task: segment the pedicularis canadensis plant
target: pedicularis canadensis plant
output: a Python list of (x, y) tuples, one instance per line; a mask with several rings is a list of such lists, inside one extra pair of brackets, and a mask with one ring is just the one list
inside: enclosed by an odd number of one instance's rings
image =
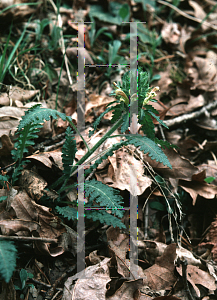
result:
[[(90, 157), (107, 139), (111, 138), (114, 131), (120, 127), (122, 135), (128, 130), (129, 124), (129, 108), (136, 104), (138, 108), (138, 123), (140, 123), (144, 135), (134, 134), (128, 134), (124, 135), (124, 141), (115, 144), (105, 153), (98, 158), (90, 168), (84, 171), (85, 193), (85, 197), (89, 199), (86, 208), (85, 217), (93, 220), (122, 228), (125, 227), (120, 219), (123, 215), (122, 198), (118, 191), (96, 180), (86, 180), (87, 176), (106, 158), (113, 155), (114, 151), (126, 145), (132, 144), (151, 157), (151, 159), (158, 161), (171, 168), (171, 165), (167, 157), (162, 150), (162, 147), (171, 147), (170, 143), (156, 139), (154, 129), (153, 118), (157, 120), (162, 126), (167, 127), (161, 119), (155, 114), (159, 113), (151, 106), (151, 102), (157, 102), (153, 99), (156, 95), (157, 87), (150, 89), (148, 83), (148, 74), (139, 68), (137, 82), (137, 95), (135, 94), (130, 97), (130, 72), (125, 73), (122, 79), (122, 83), (120, 87), (114, 83), (116, 100), (108, 105), (105, 111), (96, 120), (93, 125), (93, 131), (88, 132), (91, 137), (99, 124), (102, 117), (109, 111), (114, 111), (111, 122), (114, 124), (106, 134), (94, 145), (92, 149), (88, 148), (86, 141), (82, 138), (88, 150), (86, 154), (76, 163), (74, 162), (77, 149), (73, 132), (69, 126), (66, 131), (66, 139), (62, 149), (63, 174), (50, 188), (55, 189), (59, 194), (55, 208), (57, 213), (70, 220), (77, 220), (77, 202), (73, 208), (71, 201), (69, 206), (63, 202), (67, 193), (75, 187), (80, 188), (78, 183), (69, 185), (69, 180), (78, 170), (78, 168), (87, 163)], [(18, 136), (15, 146), (15, 150), (12, 151), (13, 159), (16, 162), (11, 180), (12, 186), (17, 179), (23, 167), (28, 161), (24, 158), (24, 154), (28, 152), (27, 147), (34, 144), (34, 140), (44, 121), (52, 117), (56, 119), (59, 117), (68, 122), (80, 136), (81, 136), (70, 117), (55, 110), (43, 108), (38, 104), (29, 109), (22, 118), (19, 124), (17, 132)], [(6, 174), (0, 178), (1, 182), (10, 180)], [(112, 106), (115, 102), (117, 106)], [(111, 211), (108, 214), (107, 210)]]

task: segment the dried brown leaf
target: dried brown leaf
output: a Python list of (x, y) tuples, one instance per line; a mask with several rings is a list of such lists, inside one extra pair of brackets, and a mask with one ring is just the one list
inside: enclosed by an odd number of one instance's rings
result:
[(11, 151), (14, 147), (13, 143), (12, 143), (10, 138), (9, 136), (4, 134), (4, 135), (1, 136), (2, 148), (0, 148), (0, 156), (9, 156), (11, 153)]
[(176, 279), (174, 275), (174, 267), (175, 269), (174, 263), (176, 256), (176, 244), (171, 244), (166, 247), (166, 248), (164, 252), (161, 257), (157, 258), (155, 264), (149, 268), (143, 271), (146, 277), (146, 280), (144, 280), (144, 284), (149, 286), (151, 289), (155, 290), (170, 289), (173, 284), (175, 283)]
[[(111, 260), (110, 258), (106, 258), (98, 264), (91, 266), (87, 267), (83, 272), (78, 273), (73, 276), (68, 278), (64, 285), (63, 297), (62, 300), (66, 300), (71, 299), (73, 293), (74, 300), (80, 300), (78, 299), (86, 300), (95, 299), (93, 300), (100, 299), (106, 299), (105, 294), (106, 296), (106, 285), (110, 280), (110, 276), (108, 264)], [(75, 284), (72, 282), (78, 278), (79, 278)]]
[(185, 191), (189, 193), (193, 200), (192, 204), (195, 205), (198, 194), (199, 195), (207, 199), (214, 199), (217, 193), (217, 187), (214, 185), (206, 183), (207, 182), (191, 181), (191, 182), (183, 180), (179, 180), (179, 186), (181, 186)]
[(40, 227), (38, 223), (33, 221), (29, 221), (14, 219), (16, 220), (4, 220), (0, 221), (0, 225), (1, 231), (3, 235), (8, 235), (19, 234), (20, 231), (27, 231), (28, 233), (39, 230)]
[(140, 292), (138, 295), (139, 297), (137, 297), (137, 296), (138, 291), (142, 288), (143, 284), (143, 280), (141, 279), (136, 279), (138, 280), (126, 281), (121, 285), (121, 286), (115, 293), (113, 296), (109, 297), (110, 300), (117, 300), (124, 299), (122, 300), (133, 299), (135, 300), (140, 299)]
[[(215, 280), (209, 273), (202, 270), (195, 266), (189, 265), (187, 267), (187, 279), (192, 285), (198, 297), (200, 297), (200, 291), (198, 287), (195, 285), (199, 284), (207, 288), (208, 289), (213, 291), (216, 290)], [(176, 267), (177, 270), (180, 275), (182, 276), (182, 267), (180, 266), (181, 267)]]

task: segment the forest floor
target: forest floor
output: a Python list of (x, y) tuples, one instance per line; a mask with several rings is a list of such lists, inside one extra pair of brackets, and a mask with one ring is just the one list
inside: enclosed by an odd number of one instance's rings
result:
[[(108, 299), (166, 300), (191, 299), (217, 299), (217, 198), (217, 3), (212, 0), (119, 0), (115, 1), (103, 0), (55, 0), (32, 1), (6, 0), (0, 2), (0, 170), (0, 274), (2, 278), (0, 289), (0, 300), (27, 299), (31, 300)], [(96, 120), (115, 99), (113, 82), (120, 86), (122, 77), (132, 65), (132, 24), (136, 24), (137, 44), (137, 64), (146, 72), (150, 87), (155, 90), (155, 102), (150, 102), (168, 129), (154, 118), (150, 120), (156, 137), (177, 147), (162, 149), (172, 168), (143, 153), (139, 147), (124, 146), (106, 159), (92, 171), (89, 178), (97, 180), (96, 190), (104, 185), (115, 189), (123, 199), (123, 215), (121, 221), (127, 228), (112, 227), (106, 220), (98, 219), (85, 212), (85, 248), (79, 249), (77, 229), (77, 214), (70, 215), (73, 203), (77, 203), (79, 193), (75, 187), (60, 197), (64, 191), (65, 185), (53, 187), (53, 183), (68, 174), (67, 160), (71, 156), (76, 163), (87, 153), (87, 144), (91, 149), (111, 128), (112, 111), (106, 113), (100, 121), (93, 136), (88, 135)], [(21, 131), (25, 113), (36, 104), (48, 109), (46, 118), (28, 124), (29, 134)], [(120, 131), (116, 131), (114, 136), (97, 149), (86, 168), (115, 144), (120, 142)], [(130, 195), (137, 198), (137, 241), (132, 238), (133, 226), (130, 220)], [(78, 98), (83, 89), (85, 101), (82, 120), (79, 120)], [(80, 123), (84, 124), (83, 132), (70, 139), (69, 134)], [(78, 71), (84, 60), (84, 89), (80, 87)], [(81, 253), (85, 253), (85, 275), (79, 267), (79, 257)], [(26, 134), (32, 140), (19, 145)], [(70, 185), (78, 181), (76, 175), (69, 178)], [(91, 200), (87, 184), (85, 203)], [(130, 134), (130, 125), (123, 134)], [(105, 198), (112, 189), (105, 189)], [(72, 150), (72, 154), (68, 154), (67, 145)], [(135, 132), (141, 133), (139, 125)], [(20, 149), (22, 156), (16, 156)], [(37, 106), (35, 111), (41, 113)]]

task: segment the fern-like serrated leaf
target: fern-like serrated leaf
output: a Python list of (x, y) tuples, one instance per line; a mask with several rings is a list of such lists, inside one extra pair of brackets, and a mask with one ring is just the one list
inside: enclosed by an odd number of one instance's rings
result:
[(35, 105), (26, 112), (25, 111), (25, 116), (23, 116), (18, 126), (18, 130), (20, 130), (29, 124), (34, 123), (32, 122), (37, 122), (38, 124), (43, 123), (44, 123), (45, 119), (47, 121), (52, 117), (56, 120), (58, 116), (59, 117), (63, 120), (66, 121), (68, 117), (71, 121), (71, 118), (66, 116), (65, 114), (52, 109), (44, 108), (39, 105)]
[(96, 202), (99, 206), (100, 207), (104, 207), (107, 209), (112, 209), (112, 213), (115, 213), (118, 217), (122, 217), (123, 215), (123, 206), (121, 206), (123, 198), (119, 195), (119, 191), (117, 191), (113, 188), (106, 185), (101, 182), (95, 180), (91, 180), (89, 181), (85, 181), (85, 197), (89, 197), (89, 201), (92, 202)]
[[(126, 228), (124, 224), (121, 221), (121, 220), (104, 210), (101, 209), (97, 210), (96, 211), (95, 207), (91, 207), (94, 209), (91, 209), (91, 208), (85, 211), (85, 217), (94, 221), (98, 221), (103, 224), (112, 225), (113, 227)], [(69, 221), (72, 220), (76, 220), (77, 218), (77, 210), (71, 207), (61, 207), (57, 206), (56, 208), (57, 212), (63, 216), (63, 217), (68, 219)]]
[(148, 138), (143, 136), (137, 135), (127, 135), (126, 138), (128, 140), (129, 144), (132, 144), (136, 146), (136, 147), (140, 147), (140, 151), (141, 149), (144, 153), (148, 153), (148, 154), (151, 158), (153, 161), (154, 159), (158, 162), (160, 162), (172, 169), (172, 167), (167, 157), (162, 150), (155, 142)]
[(151, 116), (145, 112), (144, 111), (143, 117), (140, 121), (140, 124), (142, 124), (142, 130), (146, 135), (149, 138), (153, 140), (155, 137), (155, 133), (154, 126)]
[(163, 126), (168, 129), (169, 129), (167, 125), (157, 116), (152, 112), (150, 110), (149, 112), (153, 118), (154, 118)]
[(72, 136), (73, 131), (69, 128), (71, 127), (67, 127), (66, 132), (66, 140), (62, 148), (62, 155), (63, 171), (64, 175), (65, 175), (68, 177), (70, 177), (71, 173), (71, 171), (75, 157), (76, 152), (77, 150), (76, 146), (76, 142), (74, 138), (74, 136)]
[(161, 146), (163, 149), (168, 148), (173, 148), (178, 149), (178, 146), (175, 145), (168, 142), (169, 141), (160, 140), (157, 138), (154, 139), (154, 140), (156, 144), (162, 145)]
[(56, 206), (55, 208), (59, 214), (63, 215), (63, 217), (68, 219), (69, 220), (76, 220), (77, 218), (77, 210), (76, 210), (72, 207), (62, 207)]
[(20, 160), (23, 158), (23, 154), (28, 152), (27, 146), (28, 148), (30, 145), (34, 145), (33, 139), (37, 138), (38, 137), (36, 134), (40, 129), (42, 126), (42, 125), (35, 122), (32, 122), (19, 131), (18, 132), (19, 136), (17, 139), (17, 141), (14, 145), (15, 149), (11, 151), (14, 161)]
[(123, 122), (121, 128), (121, 133), (123, 133), (128, 129), (129, 125), (129, 114), (125, 114), (123, 117)]
[(122, 117), (124, 109), (124, 102), (122, 101), (121, 103), (115, 106), (115, 110), (113, 111), (112, 120), (111, 118), (111, 123), (115, 123), (117, 121)]
[(152, 105), (148, 104), (142, 106), (145, 108), (145, 111), (151, 112), (155, 114), (159, 114), (159, 113)]
[(19, 159), (20, 162), (25, 152), (28, 152), (27, 147), (31, 145), (34, 145), (33, 139), (37, 138), (38, 137), (36, 133), (39, 132), (40, 129), (45, 120), (49, 120), (52, 116), (55, 120), (58, 117), (62, 118), (65, 121), (68, 117), (71, 121), (71, 118), (66, 116), (65, 114), (52, 109), (42, 108), (41, 105), (35, 105), (26, 111), (24, 116), (22, 118), (18, 126), (18, 135), (19, 135), (16, 143), (15, 144), (15, 150), (12, 150), (13, 159), (16, 161)]
[(109, 213), (105, 211), (101, 210), (97, 211), (95, 210), (89, 210), (87, 211), (86, 211), (85, 215), (88, 219), (92, 219), (94, 221), (98, 221), (103, 224), (112, 225), (113, 227), (126, 228), (126, 227), (121, 221), (121, 220)]
[(0, 273), (2, 277), (5, 281), (7, 283), (9, 282), (15, 269), (16, 265), (16, 256), (17, 250), (14, 245), (13, 242), (9, 241), (1, 240), (0, 243)]
[(17, 181), (19, 176), (21, 173), (23, 169), (23, 166), (31, 161), (28, 160), (25, 160), (23, 161), (19, 164), (16, 166), (15, 165), (14, 171), (12, 175), (12, 185)]
[(34, 145), (34, 139), (38, 137), (37, 133), (38, 133), (43, 124), (45, 120), (49, 120), (51, 116), (55, 119), (59, 117), (66, 121), (66, 120), (71, 122), (71, 117), (68, 117), (64, 114), (52, 109), (42, 108), (41, 105), (35, 105), (26, 111), (19, 124), (17, 132), (18, 136), (17, 140), (15, 144), (15, 149), (11, 151), (14, 161), (18, 162), (15, 169), (12, 179), (13, 183), (17, 180), (18, 176), (23, 168), (23, 164), (22, 161), (24, 153), (28, 153), (28, 148), (30, 145)]

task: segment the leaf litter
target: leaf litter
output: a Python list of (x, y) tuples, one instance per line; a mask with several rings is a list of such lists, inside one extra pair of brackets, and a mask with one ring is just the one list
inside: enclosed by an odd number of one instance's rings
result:
[[(2, 235), (31, 241), (30, 246), (24, 245), (23, 254), (31, 247), (31, 256), (41, 260), (38, 255), (43, 253), (48, 260), (41, 263), (38, 271), (34, 271), (38, 263), (29, 263), (31, 270), (52, 296), (51, 287), (59, 288), (61, 299), (166, 299), (170, 300), (187, 299), (182, 284), (176, 285), (176, 281), (183, 278), (182, 267), (177, 265), (178, 257), (183, 257), (188, 261), (187, 272), (187, 279), (191, 294), (202, 299), (216, 299), (216, 222), (217, 208), (214, 202), (216, 198), (216, 109), (204, 112), (201, 117), (186, 121), (188, 114), (193, 113), (216, 101), (217, 89), (216, 44), (215, 23), (217, 11), (214, 1), (178, 1), (177, 7), (168, 1), (108, 1), (92, 3), (88, 1), (74, 1), (72, 8), (63, 0), (59, 9), (59, 15), (55, 9), (56, 4), (49, 0), (46, 4), (32, 2), (33, 5), (24, 5), (16, 1), (4, 1), (1, 6), (0, 22), (10, 24), (13, 17), (16, 27), (16, 36), (20, 35), (29, 15), (33, 14), (33, 19), (28, 23), (29, 37), (28, 46), (34, 50), (34, 37), (41, 36), (37, 41), (46, 51), (35, 56), (29, 51), (16, 56), (8, 72), (0, 94), (0, 117), (1, 145), (0, 152), (2, 173), (11, 162), (9, 152), (13, 149), (14, 135), (18, 124), (26, 109), (35, 103), (45, 102), (46, 107), (63, 109), (77, 125), (76, 100), (76, 84), (71, 88), (72, 78), (76, 80), (77, 64), (77, 26), (73, 23), (82, 18), (93, 18), (97, 29), (104, 28), (104, 32), (94, 36), (94, 27), (90, 24), (85, 24), (85, 58), (87, 64), (108, 64), (108, 55), (114, 62), (123, 59), (129, 62), (129, 45), (126, 31), (118, 29), (124, 18), (132, 21), (132, 16), (144, 21), (144, 12), (147, 19), (138, 32), (139, 63), (150, 72), (153, 81), (158, 78), (157, 84), (160, 90), (153, 105), (165, 121), (180, 117), (179, 124), (169, 131), (164, 130), (165, 139), (178, 146), (177, 150), (165, 150), (173, 169), (168, 168), (133, 149), (125, 149), (108, 158), (92, 175), (100, 181), (121, 190), (127, 206), (129, 207), (129, 191), (135, 196), (139, 196), (139, 255), (138, 278), (131, 278), (129, 255), (129, 232), (122, 232), (117, 228), (97, 227), (89, 222), (86, 226), (86, 237), (87, 249), (92, 246), (95, 250), (87, 250), (85, 276), (84, 280), (76, 270), (71, 278), (66, 271), (69, 265), (76, 265), (76, 224), (65, 224), (48, 204), (43, 203), (43, 196), (51, 179), (60, 176), (62, 167), (60, 145), (61, 137), (56, 143), (56, 151), (34, 153), (34, 148), (29, 149), (30, 166), (22, 173), (16, 195), (9, 195), (5, 187), (1, 191), (1, 196), (8, 197), (9, 208), (4, 200), (0, 207), (0, 226)], [(113, 99), (109, 94), (112, 81), (119, 75), (108, 67), (86, 67), (86, 102), (85, 118), (88, 128)], [(177, 229), (177, 224), (165, 221), (168, 214), (168, 207), (161, 198), (166, 193), (171, 205), (174, 200), (169, 190), (179, 196), (185, 216), (182, 226)], [(58, 120), (42, 128), (39, 136), (42, 142), (49, 136), (50, 142), (55, 144), (53, 139), (57, 134), (65, 131), (67, 124)], [(106, 46), (110, 39), (121, 40), (121, 47), (116, 54), (110, 53)], [(102, 120), (99, 135), (107, 131), (111, 116), (109, 112)], [(16, 274), (8, 284), (3, 283), (1, 297), (5, 299), (5, 291), (14, 289)], [(76, 138), (78, 159), (86, 153), (81, 138)], [(168, 183), (162, 188), (155, 182), (159, 174)], [(59, 62), (58, 58), (66, 47), (65, 68)], [(152, 242), (150, 249), (142, 232), (147, 230)], [(176, 237), (177, 247), (168, 232), (171, 225)], [(38, 293), (37, 299), (49, 299), (46, 293)], [(62, 44), (64, 34), (71, 35), (66, 44)], [(25, 268), (24, 260), (22, 256), (17, 268)], [(203, 180), (211, 175), (214, 180), (211, 184)], [(162, 40), (157, 46), (153, 43), (161, 34)], [(50, 287), (46, 286), (45, 280), (47, 276), (51, 278)], [(160, 126), (156, 124), (157, 135), (163, 134)], [(55, 270), (54, 276), (46, 270), (49, 266)], [(93, 146), (97, 140), (96, 136), (89, 141)], [(54, 200), (57, 196), (54, 191), (50, 191)], [(112, 143), (119, 141), (119, 137), (114, 137)], [(14, 46), (14, 40), (10, 39), (10, 47)], [(33, 293), (27, 286), (25, 293)], [(11, 293), (11, 299), (16, 299), (15, 293)], [(32, 283), (38, 288), (37, 279)], [(7, 41), (2, 37), (2, 45)], [(63, 273), (63, 282), (59, 279)], [(135, 183), (132, 190), (132, 179)], [(166, 16), (170, 13), (170, 21)], [(35, 22), (40, 19), (43, 23)]]

